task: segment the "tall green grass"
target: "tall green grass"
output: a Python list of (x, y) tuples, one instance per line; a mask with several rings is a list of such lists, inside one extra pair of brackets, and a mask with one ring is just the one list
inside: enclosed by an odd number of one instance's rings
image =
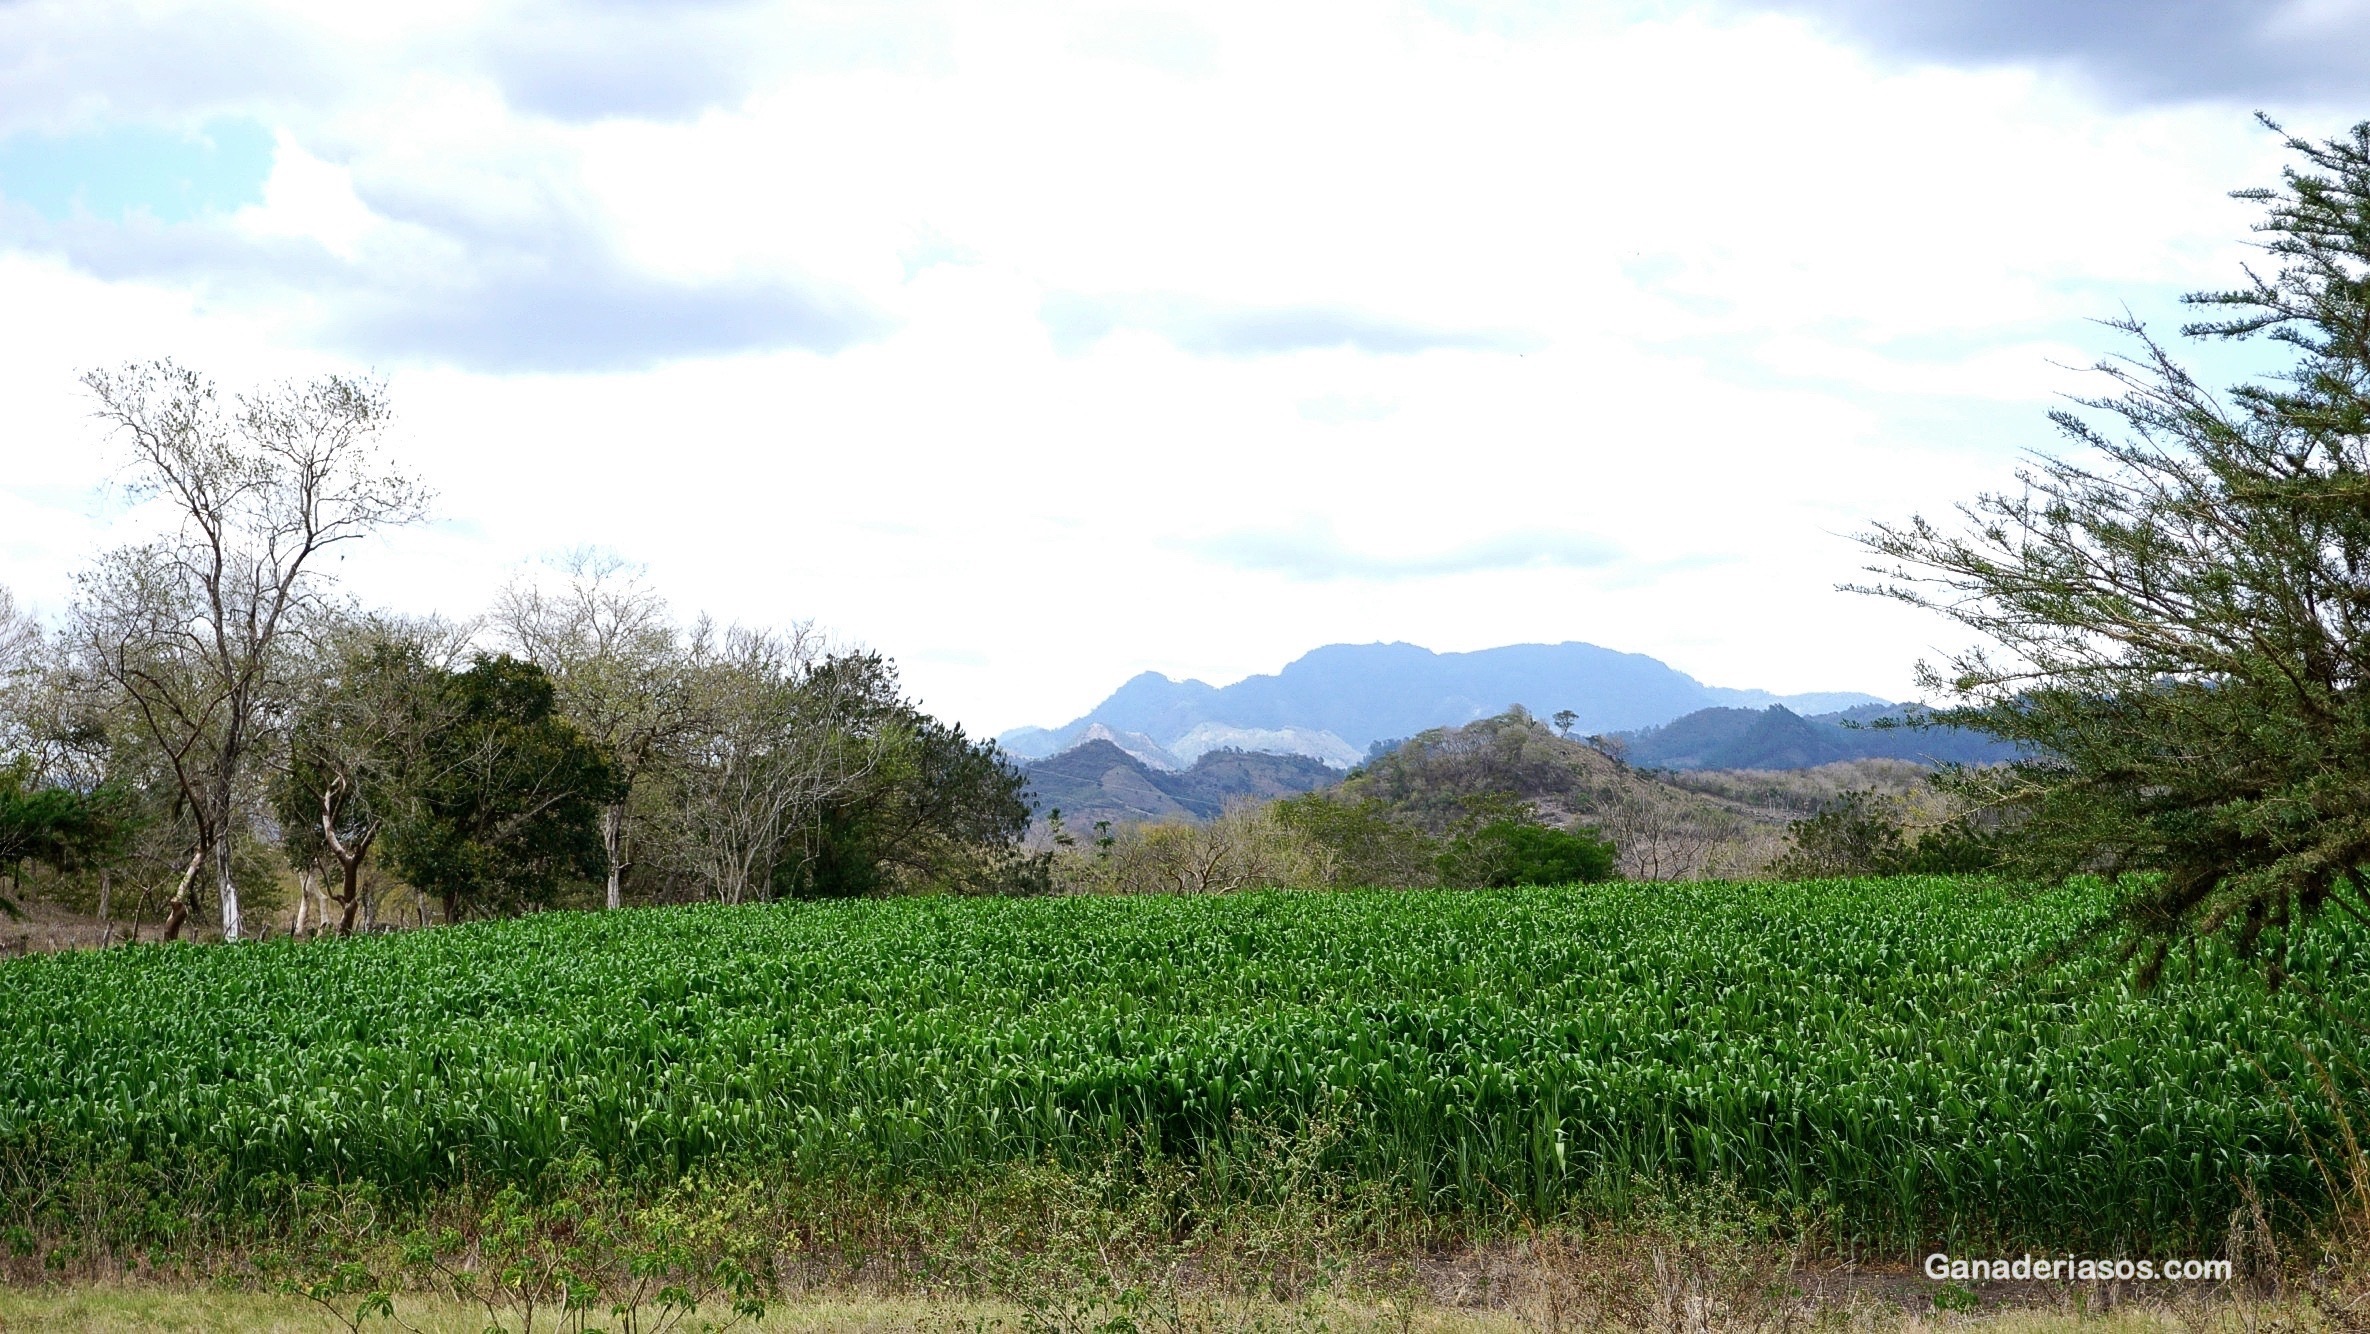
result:
[[(1259, 894), (1189, 899), (914, 900), (561, 915), (347, 942), (145, 947), (27, 959), (0, 967), (0, 1144), (30, 1191), (96, 1155), (216, 1162), (226, 1189), (297, 1176), (424, 1194), (462, 1180), (531, 1180), (552, 1162), (589, 1154), (628, 1178), (720, 1164), (860, 1181), (954, 1181), (1014, 1160), (1094, 1161), (1137, 1141), (1222, 1171), (1244, 1132), (1330, 1118), (1326, 1171), (1387, 1187), (1418, 1208), (1469, 1215), (1615, 1208), (1642, 1183), (1708, 1182), (1830, 1217), (1849, 1240), (1900, 1245), (1974, 1237), (2043, 1246), (2204, 1243), (2221, 1235), (2242, 1183), (2307, 1212), (2326, 1194), (2303, 1141), (2324, 1114), (2301, 1053), (2351, 1060), (2356, 1032), (2295, 988), (2269, 993), (2252, 966), (2212, 951), (2141, 996), (2105, 952), (2033, 966), (2106, 906), (2095, 887), (2020, 899), (1970, 882), (1910, 879), (1799, 885), (1622, 885), (1474, 893)], [(2335, 1005), (2370, 1014), (2356, 960), (2367, 933), (2331, 924), (2297, 938), (2288, 970)]]

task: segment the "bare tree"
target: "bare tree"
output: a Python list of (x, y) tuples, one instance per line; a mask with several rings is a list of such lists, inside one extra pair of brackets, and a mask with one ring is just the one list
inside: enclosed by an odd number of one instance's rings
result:
[[(231, 849), (248, 758), (274, 706), (283, 632), (316, 600), (325, 581), (315, 560), (324, 549), (421, 515), (427, 497), (418, 482), (383, 459), (380, 443), (391, 413), (382, 383), (334, 375), (272, 386), (223, 402), (211, 380), (168, 360), (85, 374), (97, 417), (129, 453), (129, 490), (137, 498), (160, 501), (173, 516), (172, 529), (156, 541), (115, 551), (82, 579), (75, 632), (84, 662), (125, 698), (167, 764), (198, 832), (193, 866), (212, 861), (225, 939), (238, 940), (242, 929)], [(167, 936), (179, 933), (190, 902), (193, 873), (173, 896)]]
[(29, 612), (20, 607), (12, 592), (4, 585), (0, 585), (0, 690), (12, 687), (37, 667), (42, 635), (40, 625)]
[(833, 671), (817, 637), (803, 625), (785, 634), (731, 629), (700, 671), (706, 724), (692, 741), (674, 788), (677, 848), (687, 867), (718, 900), (731, 904), (766, 896), (792, 838), (833, 799), (860, 784), (879, 760), (881, 737), (847, 725), (868, 705), (861, 674)]
[(0, 584), (0, 765), (26, 758), (39, 747), (35, 719), (40, 710), (38, 702), (47, 645), (40, 623), (19, 605), (8, 587)]
[(492, 619), (520, 656), (542, 668), (552, 680), (561, 713), (601, 750), (619, 781), (615, 797), (602, 807), (601, 832), (607, 861), (606, 906), (621, 906), (623, 879), (633, 863), (628, 826), (633, 790), (703, 725), (707, 700), (698, 686), (696, 660), (705, 632), (684, 636), (672, 623), (665, 602), (614, 554), (580, 550), (567, 557), (564, 585), (549, 592), (528, 581), (515, 582), (500, 596)]
[(1626, 879), (1646, 881), (1693, 879), (1704, 874), (1724, 831), (1716, 827), (1707, 812), (1652, 790), (1642, 783), (1631, 783), (1618, 797), (1590, 819), (1596, 828), (1612, 841), (1618, 852), (1622, 874)]

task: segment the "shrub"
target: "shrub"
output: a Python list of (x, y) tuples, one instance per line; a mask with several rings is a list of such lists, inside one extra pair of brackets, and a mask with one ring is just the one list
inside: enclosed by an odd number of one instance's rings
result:
[(1275, 821), (1311, 842), (1329, 862), (1329, 883), (1337, 887), (1413, 888), (1435, 884), (1440, 844), (1421, 830), (1395, 817), (1383, 802), (1374, 798), (1346, 799), (1323, 793), (1310, 793), (1277, 801), (1270, 808)]
[(1441, 876), (1450, 885), (1493, 888), (1599, 882), (1613, 878), (1617, 853), (1612, 845), (1582, 831), (1562, 830), (1519, 818), (1501, 818), (1457, 835), (1440, 857)]
[(1331, 862), (1322, 845), (1277, 818), (1270, 806), (1245, 803), (1232, 806), (1215, 819), (1204, 823), (1170, 821), (1126, 827), (1098, 838), (1090, 849), (1065, 848), (1055, 873), (1064, 887), (1076, 892), (1134, 894), (1204, 894), (1255, 888), (1313, 888), (1331, 883)]

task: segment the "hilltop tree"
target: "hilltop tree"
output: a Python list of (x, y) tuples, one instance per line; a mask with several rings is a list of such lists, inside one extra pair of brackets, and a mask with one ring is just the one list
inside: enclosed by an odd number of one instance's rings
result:
[[(251, 752), (284, 693), (282, 640), (289, 626), (318, 603), (325, 580), (317, 561), (324, 550), (421, 514), (426, 493), (381, 457), (380, 441), (392, 415), (382, 384), (333, 375), (260, 389), (223, 402), (213, 381), (167, 360), (84, 375), (98, 418), (128, 450), (132, 496), (161, 502), (173, 525), (162, 538), (112, 552), (82, 577), (72, 645), (88, 674), (120, 695), (166, 765), (197, 834), (194, 863), (211, 861), (225, 939), (237, 940), (243, 930), (232, 854)], [(172, 902), (166, 935), (178, 934), (188, 911), (194, 877), (186, 877)]]
[(2129, 879), (2122, 913), (2152, 977), (2174, 939), (2233, 928), (2243, 949), (2331, 902), (2362, 913), (2370, 851), (2370, 123), (2321, 144), (2288, 137), (2295, 158), (2278, 186), (2237, 194), (2263, 206), (2264, 271), (2247, 270), (2243, 286), (2186, 298), (2207, 316), (2181, 332), (2204, 340), (2268, 339), (2288, 360), (2283, 373), (2211, 393), (2133, 319), (2117, 322), (2136, 350), (2099, 366), (2111, 390), (2054, 415), (2075, 450), (2024, 469), (2016, 491), (1979, 497), (1950, 528), (1918, 518), (1869, 533), (1882, 593), (1950, 616), (1988, 642), (1925, 669), (1925, 684), (1959, 701), (1937, 718), (2028, 746), (2030, 758), (1956, 778), (1965, 794), (2022, 817), (2013, 848), (2023, 870), (2053, 877), (2081, 870), (2154, 873)]

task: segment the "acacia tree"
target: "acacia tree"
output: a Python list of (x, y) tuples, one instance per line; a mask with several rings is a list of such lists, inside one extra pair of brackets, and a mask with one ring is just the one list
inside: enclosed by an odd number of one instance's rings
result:
[(2370, 123), (2325, 143), (2286, 138), (2294, 158), (2279, 186), (2237, 194), (2261, 205), (2266, 265), (2235, 288), (2186, 298), (2209, 316), (2182, 329), (2194, 339), (2270, 339), (2290, 362), (2284, 372), (2217, 394), (2204, 387), (2134, 320), (2118, 322), (2137, 350), (2098, 367), (2112, 388), (2054, 416), (2076, 450), (2029, 465), (2016, 492), (1981, 495), (1948, 527), (1917, 518), (1870, 532), (1878, 592), (1952, 617), (1985, 642), (1923, 669), (1925, 685), (1959, 701), (1935, 721), (1980, 729), (2028, 748), (2028, 759), (1955, 779), (1966, 796), (2022, 817), (2011, 847), (2023, 869), (2052, 877), (2079, 870), (2157, 873), (2129, 880), (2122, 914), (2151, 978), (2175, 938), (2233, 928), (2241, 948), (2331, 902), (2360, 913), (2370, 852)]
[(686, 637), (675, 629), (664, 601), (615, 556), (578, 551), (566, 562), (564, 584), (554, 591), (518, 582), (503, 592), (493, 622), (522, 658), (535, 664), (551, 678), (560, 712), (601, 751), (617, 784), (599, 816), (606, 867), (606, 907), (621, 906), (623, 881), (632, 864), (629, 818), (632, 794), (704, 724), (707, 703), (698, 682), (698, 666), (706, 640), (704, 629)]
[[(167, 764), (198, 833), (192, 865), (212, 861), (225, 940), (238, 940), (242, 929), (231, 845), (249, 759), (285, 683), (276, 677), (285, 630), (321, 596), (320, 553), (385, 525), (415, 519), (425, 508), (423, 488), (382, 457), (381, 440), (391, 415), (383, 384), (336, 375), (267, 387), (223, 401), (212, 380), (168, 360), (85, 374), (97, 417), (128, 451), (131, 494), (160, 503), (173, 516), (171, 531), (154, 541), (114, 552), (82, 579), (75, 634), (84, 663), (123, 697)], [(174, 896), (166, 934), (178, 934), (188, 909), (192, 875)]]

